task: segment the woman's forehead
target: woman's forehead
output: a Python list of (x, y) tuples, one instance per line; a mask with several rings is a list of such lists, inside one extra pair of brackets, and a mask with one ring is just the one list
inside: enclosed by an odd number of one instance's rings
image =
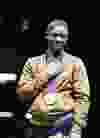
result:
[(59, 33), (68, 34), (68, 31), (66, 27), (61, 25), (57, 26), (54, 26), (52, 30), (51, 29), (51, 33)]

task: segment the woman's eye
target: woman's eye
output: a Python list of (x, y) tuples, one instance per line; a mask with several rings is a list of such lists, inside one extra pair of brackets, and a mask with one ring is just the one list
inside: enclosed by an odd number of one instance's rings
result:
[(56, 37), (66, 38), (67, 36), (63, 34), (56, 34), (56, 33), (51, 36)]

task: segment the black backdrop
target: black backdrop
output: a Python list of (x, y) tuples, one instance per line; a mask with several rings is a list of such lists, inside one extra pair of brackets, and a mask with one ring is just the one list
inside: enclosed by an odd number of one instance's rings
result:
[(16, 71), (16, 48), (0, 48), (0, 73), (15, 73)]

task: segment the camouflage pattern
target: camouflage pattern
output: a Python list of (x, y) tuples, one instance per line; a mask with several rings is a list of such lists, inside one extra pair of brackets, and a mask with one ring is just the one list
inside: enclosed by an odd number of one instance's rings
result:
[[(84, 115), (84, 113), (88, 114), (89, 107), (90, 103), (89, 99), (90, 95), (90, 91), (88, 78), (85, 66), (81, 59), (66, 53), (64, 58), (63, 63), (65, 66), (69, 64), (71, 65), (71, 64), (75, 66), (73, 69), (74, 70), (72, 75), (72, 79), (73, 79), (70, 84), (72, 85), (73, 92), (75, 92), (74, 97), (76, 97), (76, 99), (74, 99), (73, 112), (73, 127), (76, 128), (80, 128), (81, 126), (81, 118), (82, 112)], [(47, 64), (42, 60), (40, 59), (44, 57), (44, 55), (41, 55), (41, 56), (30, 58), (27, 60), (22, 71), (22, 73), (20, 77), (20, 80), (32, 80), (32, 65), (35, 64)], [(50, 103), (48, 105), (48, 112), (52, 111), (52, 110), (56, 112), (57, 111), (64, 112), (64, 103), (65, 99), (64, 96), (60, 95), (61, 96), (55, 96), (56, 102), (56, 104), (52, 106), (51, 107)], [(33, 124), (38, 125), (47, 125), (47, 112), (35, 112), (31, 113), (33, 114)], [(52, 103), (54, 96), (53, 98), (49, 99), (50, 102), (51, 99), (51, 103)], [(60, 90), (62, 89), (62, 85), (59, 89)], [(66, 82), (66, 85), (64, 86), (69, 86)], [(77, 72), (79, 72), (78, 76), (77, 73)], [(56, 90), (56, 85), (55, 88)], [(66, 81), (65, 79), (64, 81)], [(78, 69), (80, 70), (77, 70)]]

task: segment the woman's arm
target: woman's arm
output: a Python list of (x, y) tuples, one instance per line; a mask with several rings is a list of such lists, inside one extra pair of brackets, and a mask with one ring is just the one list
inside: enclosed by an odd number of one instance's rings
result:
[(26, 62), (24, 66), (19, 80), (16, 87), (16, 94), (20, 96), (32, 96), (34, 91), (34, 88), (37, 82), (38, 81), (34, 78), (33, 80), (32, 67), (32, 63), (30, 57)]
[(75, 97), (76, 97), (75, 101), (74, 110), (74, 119), (76, 123), (74, 124), (76, 128), (77, 127), (82, 127), (82, 120), (85, 121), (82, 117), (81, 117), (83, 113), (88, 114), (89, 107), (90, 103), (89, 99), (90, 95), (90, 91), (88, 78), (87, 74), (86, 69), (82, 61), (80, 60), (79, 59), (79, 63), (75, 65), (73, 76), (73, 95), (75, 92)]

